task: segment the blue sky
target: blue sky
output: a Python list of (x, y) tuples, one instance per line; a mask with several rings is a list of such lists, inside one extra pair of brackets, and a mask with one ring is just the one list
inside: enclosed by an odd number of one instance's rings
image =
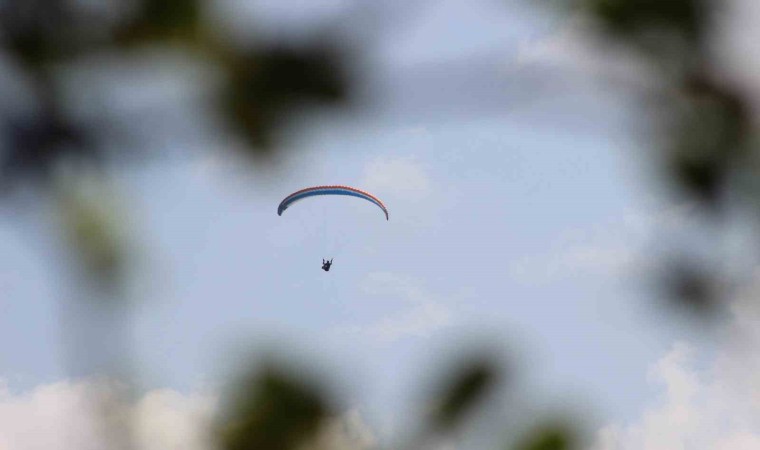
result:
[[(630, 130), (637, 125), (633, 102), (598, 79), (582, 60), (566, 66), (567, 54), (584, 56), (562, 42), (567, 24), (511, 3), (446, 1), (420, 7), (412, 19), (379, 30), (364, 48), (363, 65), (370, 81), (361, 96), (369, 107), (359, 113), (317, 113), (300, 119), (277, 166), (247, 170), (235, 159), (203, 148), (227, 146), (202, 130), (189, 159), (153, 163), (118, 173), (117, 185), (131, 205), (142, 265), (129, 290), (136, 300), (132, 333), (141, 385), (145, 390), (170, 389), (185, 395), (219, 388), (241, 355), (272, 346), (335, 373), (344, 399), (379, 433), (399, 427), (393, 414), (410, 406), (429, 369), (459, 349), (486, 340), (519, 367), (520, 387), (537, 406), (581, 404), (592, 430), (610, 423), (635, 422), (659, 391), (646, 376), (651, 366), (673, 349), (678, 355), (689, 354), (680, 340), (708, 349), (699, 330), (654, 304), (645, 282), (659, 232), (676, 232), (690, 216), (689, 205), (667, 202), (648, 172), (643, 143)], [(4, 291), (0, 324), (0, 375), (11, 393), (22, 395), (35, 387), (70, 379), (60, 338), (59, 295), (69, 282), (56, 271), (67, 258), (57, 245), (45, 212), (27, 211), (0, 221), (0, 285)], [(348, 184), (373, 192), (387, 203), (391, 218), (387, 223), (375, 207), (349, 198), (299, 203), (278, 218), (275, 207), (283, 197), (301, 187), (325, 183)], [(275, 2), (251, 9), (265, 30), (301, 29), (312, 22)], [(198, 116), (177, 117), (174, 131), (191, 127)], [(344, 2), (316, 2), (329, 18)], [(335, 268), (327, 274), (319, 269), (321, 258), (335, 256)]]

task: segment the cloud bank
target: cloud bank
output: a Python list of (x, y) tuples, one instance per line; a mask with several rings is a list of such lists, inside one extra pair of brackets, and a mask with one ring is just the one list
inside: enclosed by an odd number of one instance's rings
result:
[(732, 319), (724, 340), (713, 357), (709, 358), (706, 365), (695, 347), (685, 342), (679, 342), (650, 369), (649, 380), (665, 389), (638, 419), (629, 424), (610, 424), (599, 431), (593, 450), (743, 450), (760, 449), (760, 325), (760, 270), (755, 273), (753, 282), (732, 306)]
[(119, 448), (115, 441), (127, 435), (114, 434), (116, 430), (124, 430), (128, 423), (131, 427), (133, 444), (136, 448), (149, 450), (169, 449), (201, 450), (210, 448), (211, 421), (215, 407), (215, 401), (212, 397), (201, 394), (185, 395), (172, 390), (153, 390), (126, 406), (120, 402), (126, 392), (124, 386), (101, 379), (65, 381), (42, 385), (27, 392), (12, 395), (6, 387), (0, 393), (0, 450), (33, 450), (43, 449), (54, 450)]
[[(114, 449), (151, 450), (216, 450), (213, 440), (213, 420), (218, 407), (217, 396), (205, 393), (184, 394), (170, 389), (152, 390), (128, 402), (125, 385), (102, 379), (84, 379), (76, 381), (64, 381), (41, 385), (24, 393), (10, 393), (5, 384), (0, 383), (0, 450), (91, 450)], [(356, 409), (327, 422), (314, 441), (302, 450), (365, 450), (375, 446), (375, 437)]]

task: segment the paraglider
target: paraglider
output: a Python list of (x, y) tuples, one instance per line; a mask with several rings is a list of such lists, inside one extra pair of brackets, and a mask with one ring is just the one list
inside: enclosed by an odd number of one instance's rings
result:
[[(381, 200), (369, 193), (352, 187), (340, 185), (329, 185), (327, 186), (319, 186), (302, 189), (289, 195), (282, 200), (278, 207), (277, 213), (280, 217), (283, 212), (295, 203), (304, 199), (317, 196), (331, 195), (344, 196), (350, 196), (369, 201), (381, 209), (386, 219), (389, 220), (389, 214), (387, 208)], [(332, 259), (326, 261), (323, 257), (322, 269), (326, 272), (330, 270), (332, 263)]]
[(315, 196), (330, 195), (335, 195), (352, 196), (369, 201), (378, 206), (383, 212), (387, 220), (389, 220), (389, 215), (387, 209), (381, 200), (369, 193), (349, 186), (333, 185), (335, 186), (321, 186), (306, 188), (292, 193), (283, 200), (278, 207), (278, 215), (282, 215), (283, 212), (293, 204), (303, 199)]

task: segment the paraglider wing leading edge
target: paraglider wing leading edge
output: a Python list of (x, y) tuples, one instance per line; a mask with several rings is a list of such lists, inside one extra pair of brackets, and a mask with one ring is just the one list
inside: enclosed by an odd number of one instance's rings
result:
[(369, 193), (349, 186), (333, 185), (335, 186), (321, 186), (306, 188), (295, 192), (286, 197), (278, 206), (278, 215), (282, 215), (283, 212), (294, 203), (306, 198), (314, 196), (327, 195), (340, 195), (357, 197), (372, 202), (382, 210), (387, 220), (389, 220), (389, 215), (387, 209), (381, 200)]

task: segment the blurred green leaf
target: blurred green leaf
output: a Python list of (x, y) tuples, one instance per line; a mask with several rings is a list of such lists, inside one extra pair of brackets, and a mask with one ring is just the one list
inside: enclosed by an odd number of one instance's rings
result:
[(690, 40), (697, 38), (705, 25), (707, 3), (701, 0), (586, 0), (585, 4), (589, 11), (603, 22), (611, 32), (627, 35), (636, 34), (650, 31), (656, 28), (665, 28), (671, 31), (682, 35)]
[(668, 297), (674, 300), (679, 306), (703, 316), (708, 312), (712, 312), (718, 301), (717, 281), (714, 274), (705, 266), (685, 257), (680, 258), (672, 261), (664, 270), (664, 287)]
[(684, 105), (676, 112), (676, 124), (672, 133), (673, 137), (668, 164), (674, 179), (690, 193), (707, 205), (717, 206), (721, 191), (742, 159), (747, 155), (749, 137), (751, 128), (749, 110), (741, 96), (702, 77), (696, 76), (687, 80), (682, 88)]
[(516, 446), (514, 450), (571, 450), (579, 448), (577, 433), (573, 428), (566, 425), (558, 424), (545, 424), (530, 432), (521, 443)]
[(109, 202), (104, 196), (103, 192), (99, 192), (95, 195), (91, 192), (83, 193), (69, 186), (63, 186), (59, 193), (59, 205), (64, 227), (71, 243), (83, 264), (98, 281), (111, 283), (123, 275), (126, 261), (126, 245), (123, 239), (118, 220), (119, 213), (114, 209), (113, 200)]
[(2, 28), (4, 45), (18, 60), (31, 67), (37, 67), (56, 58), (64, 52), (68, 44), (63, 25), (66, 21), (68, 16), (65, 2), (58, 0), (43, 1), (39, 0), (13, 0), (0, 4), (0, 24)]
[(229, 67), (231, 74), (231, 82), (224, 97), (224, 110), (231, 121), (252, 146), (254, 151), (262, 153), (268, 151), (274, 143), (275, 132), (283, 123), (286, 116), (311, 103), (330, 104), (345, 100), (347, 93), (346, 78), (340, 63), (342, 57), (337, 48), (325, 44), (315, 47), (294, 49), (286, 48), (273, 48), (260, 52), (253, 52), (235, 60)]
[(56, 165), (64, 159), (92, 159), (96, 153), (90, 143), (89, 130), (72, 124), (62, 115), (51, 108), (34, 114), (9, 120), (8, 129), (4, 137), (7, 145), (0, 159), (0, 180), (7, 188), (11, 183), (30, 178), (36, 181), (47, 181)]
[(133, 20), (117, 34), (117, 41), (121, 44), (130, 44), (161, 40), (177, 40), (189, 43), (196, 41), (199, 37), (199, 33), (201, 29), (200, 3), (196, 0), (140, 0), (138, 11)]
[(220, 430), (222, 448), (229, 450), (252, 450), (256, 449), (281, 450), (293, 449), (315, 435), (323, 421), (332, 413), (319, 388), (300, 377), (269, 366), (259, 374), (246, 382), (235, 392), (236, 397), (231, 405), (230, 412)]
[(480, 359), (469, 362), (454, 370), (442, 384), (439, 396), (434, 402), (430, 418), (431, 424), (433, 428), (440, 431), (449, 430), (457, 426), (494, 387), (498, 377), (498, 370), (490, 360)]

